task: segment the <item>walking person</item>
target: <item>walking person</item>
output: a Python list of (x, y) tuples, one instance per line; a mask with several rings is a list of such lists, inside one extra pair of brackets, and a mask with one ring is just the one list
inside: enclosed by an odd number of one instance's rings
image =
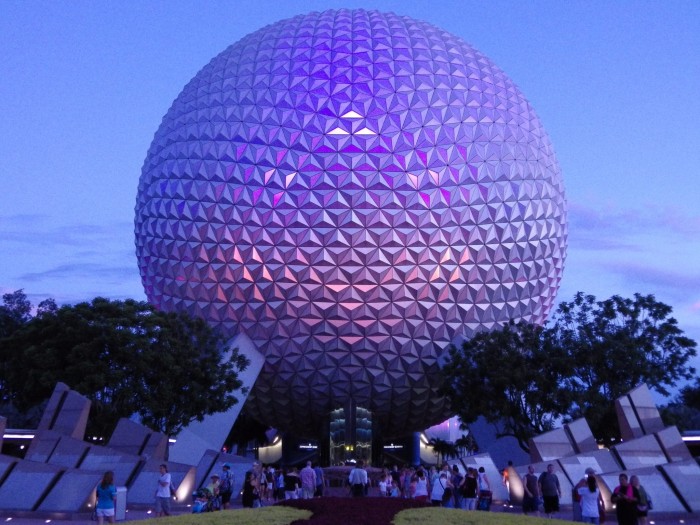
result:
[(528, 467), (528, 472), (524, 475), (523, 479), (524, 497), (523, 495), (522, 509), (524, 514), (534, 513), (539, 517), (539, 500), (540, 496), (538, 479), (534, 472), (534, 467), (530, 464)]
[(155, 495), (155, 508), (157, 517), (170, 516), (171, 481), (171, 477), (166, 464), (161, 464), (159, 467), (160, 475)]
[(314, 495), (316, 488), (316, 474), (312, 466), (312, 462), (307, 460), (306, 466), (301, 470), (300, 475), (301, 484), (302, 490), (302, 499), (312, 499)]
[(544, 504), (544, 511), (547, 518), (552, 518), (554, 514), (560, 510), (559, 501), (561, 497), (561, 490), (560, 483), (557, 476), (554, 472), (554, 466), (550, 463), (547, 467), (547, 471), (541, 474), (538, 481), (539, 489), (542, 495)]
[(105, 472), (101, 482), (96, 489), (96, 516), (99, 525), (103, 525), (105, 516), (110, 523), (115, 523), (116, 494), (117, 494), (113, 479), (114, 475), (112, 471)]

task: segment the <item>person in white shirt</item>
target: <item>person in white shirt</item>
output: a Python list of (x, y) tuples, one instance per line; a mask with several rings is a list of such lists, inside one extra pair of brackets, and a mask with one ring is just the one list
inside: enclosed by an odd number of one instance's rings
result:
[(600, 492), (598, 488), (595, 476), (586, 474), (586, 485), (578, 488), (577, 492), (580, 497), (580, 501), (582, 518), (584, 523), (599, 524), (599, 506)]
[(350, 471), (349, 478), (349, 483), (354, 497), (361, 497), (365, 495), (365, 490), (368, 480), (367, 473), (363, 467), (363, 461), (360, 460), (354, 468)]
[(156, 514), (158, 517), (170, 515), (171, 477), (165, 464), (159, 465), (160, 475), (155, 495), (155, 506)]

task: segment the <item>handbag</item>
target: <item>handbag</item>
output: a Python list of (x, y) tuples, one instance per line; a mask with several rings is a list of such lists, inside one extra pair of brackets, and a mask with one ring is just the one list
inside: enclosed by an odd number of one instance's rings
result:
[(442, 498), (442, 502), (443, 504), (449, 502), (452, 498), (453, 495), (452, 488), (448, 487), (444, 489), (444, 492)]

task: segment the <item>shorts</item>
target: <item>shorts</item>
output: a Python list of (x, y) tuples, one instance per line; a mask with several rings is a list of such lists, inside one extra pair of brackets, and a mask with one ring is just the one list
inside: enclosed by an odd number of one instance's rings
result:
[(524, 513), (533, 512), (537, 512), (538, 508), (538, 502), (537, 498), (525, 495), (524, 497), (523, 495), (522, 509)]
[(557, 512), (560, 510), (559, 505), (559, 496), (543, 496), (544, 510), (545, 514), (550, 514), (553, 512)]
[(226, 491), (228, 492), (222, 492), (220, 493), (222, 504), (228, 504), (230, 501), (232, 496), (232, 492), (230, 491)]
[(113, 508), (97, 508), (96, 511), (96, 516), (111, 517), (115, 516), (115, 509)]
[(155, 506), (156, 513), (164, 513), (168, 514), (170, 511), (170, 497), (156, 497)]

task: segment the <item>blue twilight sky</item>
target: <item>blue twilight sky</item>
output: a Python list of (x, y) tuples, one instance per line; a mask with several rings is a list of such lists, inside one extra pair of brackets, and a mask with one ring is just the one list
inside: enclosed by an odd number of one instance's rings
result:
[(342, 7), (388, 10), (426, 20), (466, 40), (489, 57), (513, 79), (534, 106), (552, 140), (563, 171), (569, 206), (569, 249), (559, 300), (570, 300), (579, 289), (603, 299), (615, 294), (650, 293), (672, 306), (683, 330), (700, 342), (700, 6), (699, 1), (413, 1), (142, 1), (1, 1), (0, 10), (0, 294), (22, 287), (34, 303), (49, 296), (64, 304), (97, 297), (145, 299), (134, 256), (133, 215), (138, 178), (146, 152), (162, 117), (182, 88), (211, 58), (246, 34), (274, 21), (310, 11)]

